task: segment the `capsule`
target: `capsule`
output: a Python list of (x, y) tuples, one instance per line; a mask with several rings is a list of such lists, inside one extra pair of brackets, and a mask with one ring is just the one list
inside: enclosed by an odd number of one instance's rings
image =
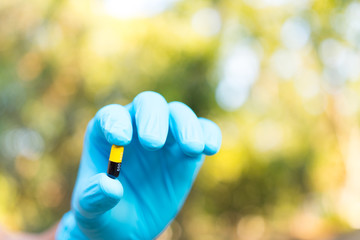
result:
[(122, 160), (123, 156), (124, 148), (123, 146), (112, 145), (111, 151), (110, 153), (108, 166), (107, 175), (112, 178), (116, 178), (119, 176)]

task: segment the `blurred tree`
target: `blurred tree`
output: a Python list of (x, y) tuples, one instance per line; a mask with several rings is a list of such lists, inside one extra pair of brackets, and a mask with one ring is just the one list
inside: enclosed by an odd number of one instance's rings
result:
[[(182, 212), (169, 229), (169, 239), (199, 239), (202, 235), (212, 239), (319, 239), (359, 226), (360, 221), (358, 167), (359, 120), (360, 62), (359, 26), (360, 6), (356, 1), (287, 0), (281, 1), (246, 0), (242, 1), (179, 1), (169, 10), (147, 18), (120, 19), (107, 11), (103, 1), (25, 1), (0, 1), (0, 187), (0, 221), (13, 229), (40, 231), (55, 223), (68, 208), (81, 152), (83, 136), (87, 123), (101, 106), (111, 103), (128, 104), (140, 91), (151, 90), (159, 92), (169, 101), (184, 101), (200, 116), (212, 118), (222, 127), (224, 141), (221, 153), (208, 159)], [(250, 229), (246, 234), (244, 228)]]

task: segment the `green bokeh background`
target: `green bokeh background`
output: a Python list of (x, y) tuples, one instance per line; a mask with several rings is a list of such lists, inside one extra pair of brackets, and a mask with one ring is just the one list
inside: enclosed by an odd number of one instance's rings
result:
[[(139, 93), (146, 90), (153, 90), (163, 95), (169, 101), (181, 101), (189, 105), (200, 116), (209, 118), (218, 123), (223, 133), (223, 147), (217, 155), (208, 158), (182, 211), (161, 239), (239, 239), (250, 240), (295, 239), (329, 239), (341, 232), (350, 231), (360, 226), (360, 180), (357, 176), (360, 142), (359, 115), (359, 75), (353, 75), (336, 84), (327, 82), (323, 74), (326, 67), (320, 56), (321, 45), (325, 39), (333, 39), (353, 54), (359, 55), (359, 47), (338, 30), (335, 23), (346, 17), (350, 9), (358, 7), (356, 1), (310, 0), (304, 8), (286, 4), (276, 6), (258, 7), (246, 1), (187, 0), (175, 2), (167, 11), (148, 18), (120, 19), (106, 14), (101, 1), (37, 0), (26, 1), (14, 0), (1, 0), (0, 6), (0, 220), (4, 226), (14, 230), (39, 232), (55, 224), (69, 208), (72, 189), (76, 178), (86, 124), (102, 106), (112, 103), (127, 104)], [(221, 78), (222, 59), (228, 47), (237, 42), (245, 42), (256, 49), (261, 59), (259, 75), (249, 90), (249, 95), (245, 103), (232, 111), (227, 111), (219, 106), (216, 91)], [(303, 18), (309, 25), (311, 33), (308, 44), (294, 53), (302, 62), (299, 72), (285, 80), (273, 68), (274, 52), (284, 48), (281, 33), (284, 22), (295, 16)], [(217, 9), (221, 17), (221, 30), (213, 36), (204, 36), (194, 30), (192, 19), (196, 11), (206, 7)], [(315, 85), (319, 90), (310, 96), (302, 94), (300, 86), (308, 78), (307, 71), (317, 76), (306, 87)]]

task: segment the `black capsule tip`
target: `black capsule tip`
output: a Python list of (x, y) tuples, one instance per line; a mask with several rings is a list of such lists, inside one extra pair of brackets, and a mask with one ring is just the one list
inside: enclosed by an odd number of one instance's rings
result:
[(117, 178), (119, 176), (121, 165), (121, 163), (120, 163), (109, 161), (107, 173), (108, 176), (112, 178)]

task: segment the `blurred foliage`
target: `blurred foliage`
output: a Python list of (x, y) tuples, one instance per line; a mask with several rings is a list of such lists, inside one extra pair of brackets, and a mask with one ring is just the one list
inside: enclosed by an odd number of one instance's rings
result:
[[(40, 231), (56, 223), (68, 209), (81, 153), (83, 136), (87, 123), (100, 107), (110, 103), (128, 104), (140, 91), (151, 90), (161, 93), (168, 101), (182, 101), (189, 105), (199, 116), (211, 118), (220, 125), (223, 133), (223, 145), (219, 154), (208, 158), (183, 209), (175, 221), (162, 235), (161, 239), (326, 239), (338, 233), (360, 227), (360, 164), (356, 162), (360, 156), (359, 101), (360, 57), (360, 5), (354, 1), (323, 0), (225, 1), (186, 0), (177, 2), (166, 11), (148, 18), (120, 19), (107, 13), (102, 1), (2, 0), (0, 6), (0, 221), (13, 230)], [(232, 57), (237, 60), (235, 66), (227, 67)], [(229, 74), (237, 77), (227, 80)]]

